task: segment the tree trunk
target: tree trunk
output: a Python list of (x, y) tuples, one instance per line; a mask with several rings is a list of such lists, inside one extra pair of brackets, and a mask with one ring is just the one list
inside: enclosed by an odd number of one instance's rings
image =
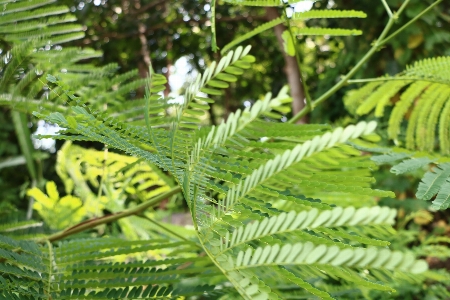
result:
[(172, 57), (171, 53), (173, 44), (172, 43), (172, 38), (168, 36), (166, 38), (166, 49), (167, 53), (166, 60), (166, 64), (167, 72), (163, 75), (165, 75), (167, 81), (165, 85), (164, 96), (166, 99), (169, 95), (171, 90), (170, 87), (169, 80), (171, 73), (170, 71), (173, 64)]
[[(280, 24), (274, 27), (274, 31), (283, 55), (285, 62), (285, 66), (284, 70), (286, 74), (291, 93), (293, 99), (292, 106), (293, 115), (297, 114), (301, 110), (305, 107), (305, 92), (302, 83), (300, 74), (300, 70), (295, 57), (289, 56), (284, 50), (283, 43), (282, 34), (286, 29), (286, 25)], [(269, 21), (280, 17), (278, 10), (274, 7), (266, 7), (266, 15)], [(299, 124), (304, 124), (308, 122), (307, 118), (305, 117), (296, 122)]]

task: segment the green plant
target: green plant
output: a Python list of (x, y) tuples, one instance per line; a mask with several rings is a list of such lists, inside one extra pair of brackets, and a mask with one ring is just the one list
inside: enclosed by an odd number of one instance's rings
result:
[[(408, 3), (407, 0), (396, 15), (386, 6), (390, 19), (385, 31), (360, 63), (325, 94), (315, 101), (309, 99), (304, 110), (285, 123), (278, 121), (289, 112), (291, 99), (285, 87), (275, 96), (269, 93), (250, 107), (230, 114), (225, 122), (217, 126), (204, 125), (203, 118), (218, 95), (251, 67), (254, 60), (249, 47), (238, 47), (225, 53), (219, 62), (211, 64), (187, 89), (182, 102), (170, 101), (161, 94), (167, 79), (149, 69), (145, 99), (123, 102), (126, 93), (143, 84), (139, 79), (120, 89), (115, 85), (132, 78), (134, 73), (102, 78), (113, 69), (73, 63), (67, 74), (51, 75), (47, 71), (34, 80), (30, 70), (19, 82), (12, 82), (12, 75), (25, 57), (40, 67), (49, 57), (63, 64), (63, 56), (53, 53), (33, 55), (36, 41), (14, 42), (7, 36), (3, 39), (16, 50), (3, 69), (4, 103), (17, 110), (34, 109), (34, 116), (60, 126), (62, 130), (54, 138), (75, 141), (95, 141), (132, 156), (85, 149), (67, 143), (60, 154), (58, 171), (69, 195), (73, 190), (88, 219), (78, 224), (50, 223), (56, 228), (71, 226), (33, 239), (22, 235), (16, 223), (2, 225), (0, 240), (0, 296), (6, 299), (164, 299), (180, 297), (195, 297), (203, 299), (280, 299), (319, 297), (323, 299), (369, 297), (374, 291), (391, 292), (403, 284), (413, 285), (430, 280), (445, 281), (445, 276), (429, 269), (426, 262), (407, 249), (389, 250), (388, 246), (397, 210), (376, 205), (376, 197), (395, 197), (392, 192), (372, 188), (372, 172), (378, 168), (369, 155), (363, 155), (359, 149), (369, 149), (380, 138), (375, 133), (376, 121), (364, 121), (342, 128), (316, 124), (298, 126), (292, 123), (342, 87), (363, 63), (389, 39), (399, 33), (387, 34), (394, 21)], [(181, 191), (194, 223), (191, 229), (165, 225), (151, 209)], [(37, 208), (44, 220), (51, 220), (52, 213), (73, 211), (76, 207), (65, 205), (52, 183), (47, 183), (47, 198), (37, 187), (28, 192), (38, 200)], [(112, 230), (109, 237), (72, 236), (117, 220), (121, 221), (119, 239)], [(124, 217), (139, 217), (148, 226), (148, 236), (130, 234), (137, 221), (123, 222)], [(96, 202), (113, 214), (88, 213)], [(291, 39), (285, 34), (288, 51), (292, 54), (293, 34), (290, 28)], [(334, 16), (362, 16), (352, 12), (338, 12)], [(8, 11), (12, 20), (19, 22), (14, 7)], [(52, 101), (34, 99), (48, 94)], [(429, 187), (432, 180), (432, 173), (423, 183)], [(41, 204), (51, 202), (45, 212)], [(157, 188), (143, 191), (140, 186)], [(261, 5), (280, 3), (261, 1)], [(26, 228), (36, 223), (25, 223), (22, 227)], [(314, 16), (328, 15), (313, 11)], [(132, 169), (140, 164), (142, 170)]]

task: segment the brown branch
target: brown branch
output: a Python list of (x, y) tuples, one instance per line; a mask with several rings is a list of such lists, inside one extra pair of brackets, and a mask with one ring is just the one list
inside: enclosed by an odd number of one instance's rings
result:
[(150, 51), (149, 50), (147, 45), (148, 43), (145, 33), (146, 33), (146, 26), (141, 22), (139, 22), (138, 27), (139, 33), (139, 37), (141, 44), (141, 55), (145, 63), (147, 70), (151, 67)]
[(106, 216), (100, 218), (96, 218), (82, 222), (74, 226), (62, 231), (44, 238), (37, 239), (36, 242), (40, 243), (44, 243), (47, 241), (54, 242), (65, 238), (71, 235), (93, 228), (99, 225), (108, 223), (113, 222), (122, 218), (138, 214), (144, 211), (150, 207), (154, 206), (158, 204), (165, 199), (180, 192), (181, 188), (178, 186), (165, 193), (159, 195), (155, 197), (150, 200), (130, 209), (128, 209), (118, 213)]
[[(305, 92), (303, 88), (301, 76), (301, 71), (299, 67), (295, 57), (289, 56), (284, 50), (283, 44), (282, 33), (287, 29), (285, 25), (281, 24), (274, 27), (274, 31), (283, 55), (285, 63), (284, 71), (285, 71), (293, 100), (292, 105), (293, 115), (297, 114), (300, 111), (305, 107)], [(280, 17), (277, 8), (273, 7), (266, 7), (266, 15), (269, 20), (272, 20)], [(296, 123), (307, 123), (305, 116)]]

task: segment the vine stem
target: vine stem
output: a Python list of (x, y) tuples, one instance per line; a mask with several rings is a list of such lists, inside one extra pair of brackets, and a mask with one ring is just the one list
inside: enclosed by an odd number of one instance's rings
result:
[(313, 109), (320, 104), (326, 100), (334, 94), (348, 82), (348, 81), (372, 56), (377, 51), (391, 39), (397, 35), (421, 17), (430, 10), (443, 1), (439, 0), (436, 1), (399, 29), (387, 37), (386, 37), (395, 22), (408, 4), (410, 0), (405, 0), (399, 10), (395, 13), (389, 17), (389, 20), (385, 27), (383, 31), (378, 38), (373, 44), (371, 48), (357, 64), (337, 83), (321, 96), (312, 102), (312, 106), (305, 106), (301, 111), (291, 118), (288, 122), (290, 123), (294, 123), (303, 117)]
[(178, 186), (165, 193), (159, 195), (153, 198), (148, 201), (134, 207), (115, 214), (114, 214), (99, 218), (95, 218), (87, 221), (82, 222), (74, 226), (44, 238), (37, 239), (36, 242), (40, 243), (53, 242), (63, 239), (71, 235), (96, 227), (96, 226), (112, 222), (128, 216), (139, 214), (150, 207), (157, 205), (165, 199), (181, 191), (181, 187)]

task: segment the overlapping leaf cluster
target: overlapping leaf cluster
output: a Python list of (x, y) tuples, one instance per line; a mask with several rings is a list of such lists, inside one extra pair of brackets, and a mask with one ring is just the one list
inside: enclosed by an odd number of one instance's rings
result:
[[(69, 191), (73, 182), (118, 190), (144, 192), (144, 202), (149, 196), (145, 184), (154, 180), (133, 169), (133, 164), (148, 163), (150, 173), (157, 167), (171, 175), (180, 188), (190, 210), (195, 237), (185, 237), (172, 231), (172, 238), (131, 241), (115, 238), (79, 239), (57, 244), (15, 240), (0, 235), (0, 294), (2, 298), (36, 299), (164, 299), (178, 297), (201, 297), (215, 299), (283, 299), (293, 295), (306, 298), (315, 295), (324, 298), (361, 297), (366, 290), (393, 291), (392, 281), (422, 282), (427, 276), (427, 264), (410, 253), (389, 250), (385, 237), (391, 234), (396, 210), (375, 206), (375, 197), (391, 197), (393, 193), (371, 188), (374, 162), (349, 144), (359, 139), (372, 140), (376, 122), (363, 122), (343, 128), (332, 128), (327, 125), (296, 125), (280, 122), (289, 110), (291, 100), (285, 87), (276, 95), (268, 94), (250, 107), (230, 114), (225, 122), (217, 126), (205, 126), (203, 120), (215, 98), (250, 67), (254, 60), (249, 47), (240, 47), (225, 53), (220, 62), (211, 64), (188, 88), (181, 102), (172, 102), (161, 94), (167, 79), (150, 71), (144, 100), (124, 102), (122, 96), (144, 83), (138, 80), (121, 87), (117, 85), (133, 77), (132, 73), (103, 79), (114, 67), (97, 68), (75, 64), (80, 59), (96, 55), (67, 48), (46, 50), (30, 55), (40, 42), (57, 33), (47, 23), (49, 18), (30, 25), (46, 27), (39, 39), (18, 43), (9, 54), (4, 54), (0, 87), (8, 92), (2, 98), (4, 103), (19, 99), (15, 108), (32, 108), (35, 116), (64, 128), (56, 138), (76, 141), (83, 140), (100, 142), (134, 157), (124, 161), (101, 159), (102, 152), (83, 152), (91, 157), (70, 157), (68, 163), (86, 166), (86, 173), (70, 174), (75, 168), (62, 170), (71, 175), (63, 178)], [(25, 11), (47, 3), (40, 1), (7, 3), (7, 22), (19, 22), (17, 11), (22, 10), (32, 20), (39, 11)], [(311, 12), (293, 17), (298, 19), (314, 17), (364, 17), (360, 12)], [(34, 72), (25, 72), (20, 82), (12, 85), (11, 80), (23, 57), (32, 62)], [(115, 170), (117, 180), (106, 177), (107, 186), (98, 181), (108, 166)], [(352, 34), (356, 32), (310, 29), (308, 33), (331, 34)], [(8, 41), (33, 37), (32, 30), (30, 35), (7, 35), (4, 39)], [(250, 4), (279, 6), (281, 2), (255, 1)], [(73, 64), (62, 61), (73, 50)], [(53, 69), (44, 64), (49, 56), (53, 61)], [(130, 186), (120, 178), (131, 176)], [(49, 189), (49, 198), (56, 198), (53, 188)], [(126, 255), (127, 262), (121, 262), (120, 255)], [(68, 32), (79, 27), (63, 27)], [(5, 86), (14, 88), (11, 94)]]

